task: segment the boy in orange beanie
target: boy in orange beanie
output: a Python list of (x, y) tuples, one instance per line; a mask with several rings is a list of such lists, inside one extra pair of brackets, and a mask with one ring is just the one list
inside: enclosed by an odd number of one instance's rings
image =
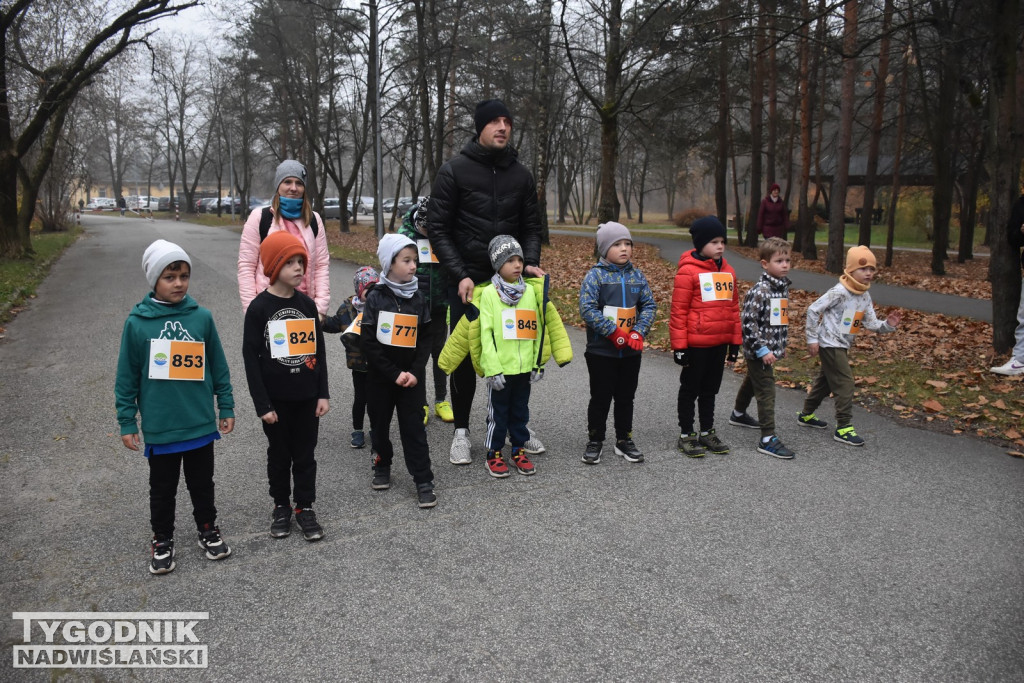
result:
[(806, 338), (810, 355), (819, 355), (821, 368), (811, 387), (797, 422), (803, 426), (824, 429), (828, 423), (817, 418), (813, 412), (830, 393), (834, 394), (837, 427), (833, 437), (838, 442), (853, 446), (863, 446), (864, 442), (852, 425), (852, 402), (855, 386), (848, 356), (850, 345), (863, 328), (882, 333), (894, 332), (901, 319), (901, 314), (898, 310), (891, 313), (884, 322), (876, 317), (868, 290), (877, 270), (875, 257), (867, 246), (854, 246), (848, 251), (844, 273), (840, 278), (840, 282), (818, 299), (808, 308), (806, 318)]
[(249, 389), (269, 443), (267, 452), (269, 489), (275, 505), (270, 533), (275, 539), (290, 535), (293, 497), (296, 519), (307, 542), (323, 538), (323, 531), (312, 508), (316, 495), (316, 464), (314, 453), (318, 438), (319, 418), (329, 411), (329, 393), (324, 341), (316, 305), (313, 300), (296, 289), (305, 274), (307, 252), (301, 240), (288, 232), (280, 231), (269, 235), (261, 244), (260, 257), (270, 285), (253, 299), (246, 311), (243, 338), (243, 358)]

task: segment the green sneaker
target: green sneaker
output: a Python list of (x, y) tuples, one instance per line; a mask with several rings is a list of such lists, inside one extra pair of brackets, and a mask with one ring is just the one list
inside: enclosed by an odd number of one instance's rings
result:
[(815, 413), (807, 413), (797, 412), (798, 423), (802, 426), (823, 429), (827, 427), (827, 422), (817, 419)]
[(701, 433), (698, 440), (700, 444), (713, 454), (728, 454), (730, 450), (729, 446), (723, 443), (718, 437), (713, 428), (706, 433)]
[(678, 439), (677, 444), (677, 449), (686, 456), (692, 458), (700, 458), (705, 456), (705, 448), (701, 446), (698, 440), (698, 434), (694, 432), (689, 434), (681, 434)]
[(834, 439), (839, 442), (852, 446), (863, 446), (865, 442), (862, 438), (857, 435), (853, 426), (841, 427), (834, 432)]

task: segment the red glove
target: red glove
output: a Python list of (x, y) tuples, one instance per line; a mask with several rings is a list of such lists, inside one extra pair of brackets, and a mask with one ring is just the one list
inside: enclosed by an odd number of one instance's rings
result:
[(644, 337), (635, 331), (632, 331), (627, 338), (627, 344), (631, 350), (641, 351), (643, 348)]
[(616, 327), (615, 331), (607, 337), (617, 349), (622, 349), (626, 347), (628, 343), (626, 333), (621, 328)]

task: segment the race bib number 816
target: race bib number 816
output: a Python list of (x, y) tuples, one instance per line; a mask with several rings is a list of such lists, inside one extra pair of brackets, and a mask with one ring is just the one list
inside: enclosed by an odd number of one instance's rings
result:
[(734, 288), (733, 278), (731, 274), (718, 272), (713, 273), (709, 272), (703, 272), (698, 275), (701, 297), (702, 301), (727, 300), (732, 300)]

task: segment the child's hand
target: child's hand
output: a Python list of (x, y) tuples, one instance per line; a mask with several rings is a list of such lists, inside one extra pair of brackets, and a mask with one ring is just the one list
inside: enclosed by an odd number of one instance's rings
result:
[(417, 382), (415, 375), (406, 371), (402, 371), (395, 381), (396, 385), (405, 388), (410, 388), (416, 386)]
[(633, 350), (642, 351), (643, 347), (644, 337), (635, 331), (631, 331), (626, 341), (629, 348)]
[(777, 358), (774, 353), (769, 352), (769, 353), (760, 359), (766, 366), (772, 366), (776, 362)]
[(489, 388), (493, 391), (502, 391), (505, 386), (505, 379), (503, 373), (499, 373), (499, 374), (487, 377), (486, 382)]
[(886, 321), (890, 326), (894, 327), (898, 326), (902, 319), (901, 311), (897, 310), (890, 313)]
[(267, 424), (274, 424), (278, 422), (278, 417), (275, 411), (271, 411), (261, 416), (260, 415), (260, 419)]
[(220, 432), (224, 434), (230, 433), (233, 431), (235, 419), (233, 418), (224, 418), (220, 420)]
[(814, 357), (818, 355), (819, 349), (819, 343), (811, 343), (807, 346), (810, 357)]
[(628, 341), (626, 334), (621, 328), (616, 327), (614, 331), (606, 337), (613, 343), (613, 346), (617, 349), (621, 349), (626, 348)]
[(315, 413), (316, 417), (321, 417), (328, 413), (330, 409), (329, 400), (325, 398), (320, 398), (322, 399), (318, 399)]
[(739, 352), (740, 346), (735, 344), (729, 344), (727, 351), (726, 364), (731, 366), (737, 361)]
[(140, 441), (138, 433), (132, 434), (121, 435), (122, 441), (126, 448), (135, 451), (139, 450)]

